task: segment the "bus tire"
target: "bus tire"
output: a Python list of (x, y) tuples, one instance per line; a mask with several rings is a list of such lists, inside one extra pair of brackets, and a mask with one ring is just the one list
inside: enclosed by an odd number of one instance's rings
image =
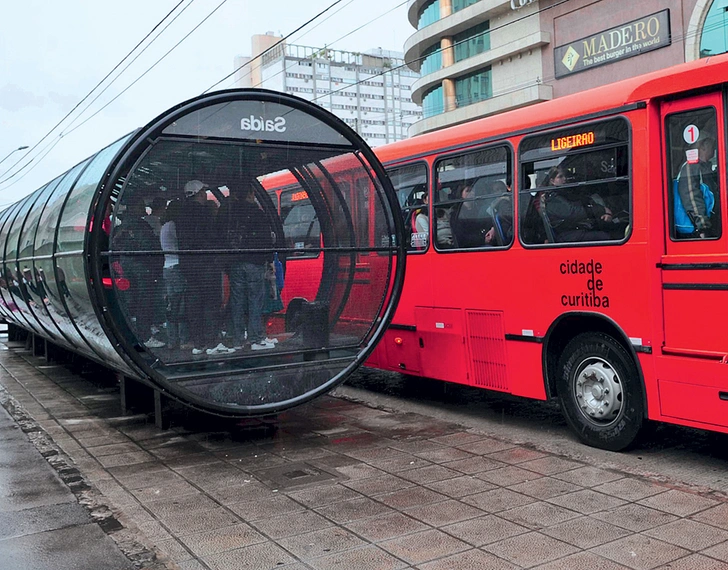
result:
[(643, 424), (643, 398), (638, 371), (634, 361), (623, 347), (611, 336), (601, 333), (582, 333), (573, 338), (566, 346), (559, 361), (557, 387), (561, 409), (566, 420), (584, 444), (611, 451), (623, 450), (633, 443)]

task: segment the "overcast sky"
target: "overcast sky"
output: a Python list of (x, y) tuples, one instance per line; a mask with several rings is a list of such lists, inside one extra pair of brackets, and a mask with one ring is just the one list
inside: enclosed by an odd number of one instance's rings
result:
[[(181, 0), (126, 0), (112, 3), (105, 0), (1, 0), (0, 17), (3, 29), (0, 35), (0, 162), (18, 146), (28, 145), (31, 149), (15, 152), (0, 164), (0, 208), (26, 195), (121, 136), (145, 124), (175, 104), (201, 94), (234, 70), (233, 62), (235, 55), (250, 55), (250, 36), (271, 31), (284, 37), (333, 3), (332, 0), (185, 0), (174, 14), (189, 6), (166, 30), (82, 115), (78, 113), (98, 95), (99, 89), (34, 150), (30, 150), (111, 71)], [(289, 43), (361, 52), (375, 47), (402, 52), (405, 40), (415, 32), (406, 18), (406, 0), (342, 0), (338, 5), (289, 39)], [(80, 127), (81, 123), (118, 95), (170, 50), (165, 58), (112, 103)], [(35, 160), (19, 174), (2, 183), (33, 156)], [(222, 89), (233, 87), (232, 77), (215, 88)], [(221, 5), (197, 30), (191, 31)], [(172, 19), (159, 26), (153, 37)], [(128, 59), (110, 79), (128, 64)], [(173, 47), (191, 32), (178, 47)], [(22, 162), (8, 171), (21, 158)]]

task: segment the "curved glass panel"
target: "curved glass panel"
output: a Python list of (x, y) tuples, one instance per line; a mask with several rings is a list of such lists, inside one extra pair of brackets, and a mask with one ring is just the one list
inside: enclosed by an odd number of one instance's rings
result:
[[(4, 276), (4, 267), (0, 267), (0, 314), (4, 316), (9, 320), (14, 320), (11, 312), (7, 305), (3, 296), (5, 291), (7, 291), (7, 287)], [(0, 213), (0, 235), (7, 235), (1, 231), (10, 217), (15, 205), (11, 205)], [(0, 240), (0, 246), (4, 250), (5, 242)]]
[(440, 44), (436, 43), (425, 50), (422, 55), (423, 59), (421, 69), (421, 75), (425, 75), (433, 73), (441, 69), (442, 67), (442, 53)]
[(426, 4), (420, 13), (417, 29), (419, 30), (439, 20), (440, 18), (440, 0), (432, 0)]
[(105, 358), (119, 363), (123, 362), (111, 345), (99, 322), (89, 296), (89, 283), (85, 267), (84, 241), (89, 221), (89, 212), (102, 176), (112, 160), (129, 137), (127, 136), (110, 145), (94, 156), (73, 187), (63, 208), (58, 225), (56, 255), (56, 274), (63, 277), (63, 284), (59, 283), (63, 290), (68, 312), (81, 334), (96, 352), (100, 353)]
[(179, 105), (140, 130), (111, 145), (0, 214), (0, 241), (4, 253), (0, 284), (1, 311), (23, 328), (140, 380), (193, 407), (227, 416), (269, 414), (304, 402), (336, 386), (365, 359), (391, 318), (404, 276), (404, 249), (396, 240), (402, 228), (392, 187), (374, 153), (338, 119), (315, 105), (287, 95), (257, 90), (239, 90), (206, 95)]
[(440, 114), (444, 112), (444, 94), (442, 85), (440, 85), (430, 90), (424, 95), (422, 103), (423, 113), (423, 117), (426, 118)]
[[(283, 407), (314, 396), (358, 363), (363, 348), (370, 343), (392, 299), (397, 252), (395, 213), (372, 164), (334, 125), (292, 106), (264, 101), (240, 100), (199, 109), (159, 130), (158, 136), (139, 138), (148, 147), (135, 153), (114, 174), (115, 183), (107, 192), (110, 211), (108, 248), (101, 262), (109, 325), (138, 365), (174, 396), (198, 406), (243, 416)], [(285, 118), (285, 130), (276, 130), (280, 117)]]
[(59, 216), (68, 193), (71, 187), (91, 159), (87, 159), (67, 172), (53, 192), (46, 205), (40, 218), (38, 230), (35, 240), (35, 258), (39, 276), (44, 284), (44, 289), (48, 301), (46, 305), (50, 315), (64, 336), (78, 351), (96, 356), (82, 339), (72, 321), (67, 304), (70, 299), (65, 275), (61, 272), (56, 273), (54, 263), (54, 247)]
[[(16, 298), (16, 302), (23, 312), (27, 311), (28, 317), (38, 324), (36, 330), (43, 330), (55, 340), (59, 336), (57, 328), (43, 315), (47, 315), (43, 301), (43, 295), (39, 294), (37, 286), (38, 279), (34, 275), (32, 255), (34, 236), (43, 206), (59, 181), (56, 179), (29, 197), (25, 203), (28, 210), (22, 225), (19, 229), (18, 240), (16, 273), (20, 279), (19, 285), (20, 299)], [(10, 239), (12, 239), (13, 228)]]
[(43, 208), (62, 177), (58, 177), (44, 188), (28, 216), (19, 239), (18, 266), (23, 276), (25, 288), (29, 298), (29, 304), (35, 317), (55, 342), (67, 344), (67, 342), (51, 317), (47, 306), (49, 302), (46, 293), (42, 275), (33, 258), (34, 254), (35, 238)]
[(37, 322), (30, 308), (31, 300), (28, 291), (26, 278), (17, 265), (18, 244), (21, 231), (25, 223), (28, 214), (43, 189), (43, 187), (26, 198), (22, 203), (8, 231), (4, 260), (5, 264), (5, 272), (11, 279), (12, 286), (10, 288), (11, 298), (26, 323), (36, 332), (43, 332), (42, 328)]
[(728, 0), (715, 0), (712, 4), (704, 22), (701, 36), (700, 49), (700, 58), (708, 57), (724, 53), (728, 50)]
[(3, 224), (0, 233), (0, 246), (3, 252), (2, 275), (0, 279), (0, 294), (5, 314), (11, 320), (22, 324), (26, 322), (18, 313), (18, 309), (10, 294), (10, 289), (15, 287), (12, 272), (6, 267), (5, 260), (5, 253), (7, 246), (7, 240), (8, 234), (16, 214), (22, 203), (19, 202), (12, 205), (3, 212)]

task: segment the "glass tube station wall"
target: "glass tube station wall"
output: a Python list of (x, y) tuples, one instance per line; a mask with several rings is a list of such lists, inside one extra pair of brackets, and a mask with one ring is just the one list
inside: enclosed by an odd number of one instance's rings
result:
[(335, 387), (364, 360), (388, 324), (396, 306), (404, 273), (401, 219), (393, 189), (380, 163), (364, 142), (339, 119), (311, 103), (279, 93), (260, 90), (234, 90), (205, 95), (176, 106), (142, 128), (118, 140), (0, 213), (0, 245), (3, 253), (0, 280), (0, 310), (5, 320), (68, 350), (82, 354), (196, 408), (221, 415), (244, 416), (271, 413), (302, 403)]

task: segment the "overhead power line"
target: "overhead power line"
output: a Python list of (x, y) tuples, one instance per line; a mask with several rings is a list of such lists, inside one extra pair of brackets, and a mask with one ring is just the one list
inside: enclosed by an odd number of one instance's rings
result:
[[(57, 123), (36, 143), (32, 147), (25, 156), (17, 161), (8, 169), (3, 174), (11, 171), (18, 164), (24, 160), (47, 138), (91, 96), (127, 59), (168, 19), (186, 0), (180, 0), (135, 46), (75, 105), (61, 120)], [(9, 177), (0, 181), (0, 185), (13, 177), (33, 162), (34, 158), (31, 158), (23, 167)], [(190, 5), (194, 0), (189, 0)]]
[(282, 38), (277, 42), (241, 66), (237, 68), (201, 93), (204, 94), (209, 92), (232, 76), (243, 67), (246, 65), (250, 65), (255, 60), (262, 58), (262, 56), (276, 48), (279, 45), (294, 34), (324, 14), (343, 1), (344, 0), (336, 0), (323, 10), (300, 26)]

